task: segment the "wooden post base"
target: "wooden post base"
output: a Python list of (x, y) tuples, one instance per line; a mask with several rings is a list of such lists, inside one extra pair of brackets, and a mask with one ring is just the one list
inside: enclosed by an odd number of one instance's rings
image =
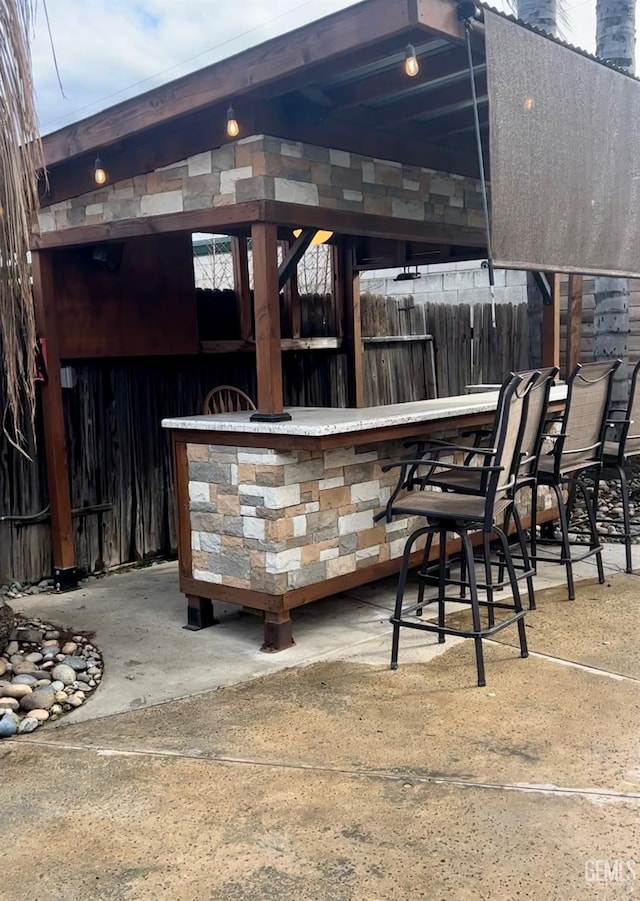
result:
[(187, 623), (183, 628), (190, 631), (197, 631), (218, 624), (213, 614), (213, 604), (210, 599), (198, 596), (190, 595), (186, 595), (188, 604), (187, 611)]
[(290, 611), (279, 613), (265, 612), (264, 619), (264, 635), (263, 644), (260, 650), (269, 653), (274, 653), (287, 649), (295, 644), (292, 635), (292, 622), (290, 618)]

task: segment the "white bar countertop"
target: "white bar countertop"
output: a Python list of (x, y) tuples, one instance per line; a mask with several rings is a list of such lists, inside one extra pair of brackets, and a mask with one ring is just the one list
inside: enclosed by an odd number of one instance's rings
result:
[[(295, 407), (285, 408), (292, 417), (290, 421), (276, 422), (254, 422), (250, 421), (251, 411), (223, 414), (169, 418), (162, 420), (162, 426), (167, 429), (315, 437), (372, 430), (408, 424), (418, 424), (462, 416), (495, 411), (497, 405), (498, 391), (489, 391), (481, 393), (365, 408)], [(551, 389), (551, 401), (563, 401), (566, 397), (566, 384), (558, 384)]]

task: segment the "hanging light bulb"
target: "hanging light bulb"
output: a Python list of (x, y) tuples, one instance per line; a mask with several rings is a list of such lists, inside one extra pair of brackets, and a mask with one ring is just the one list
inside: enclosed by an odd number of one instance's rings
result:
[(95, 161), (94, 168), (94, 179), (97, 185), (102, 185), (106, 183), (107, 175), (105, 171), (102, 167), (101, 161), (99, 156), (97, 156)]
[(405, 49), (405, 61), (404, 65), (406, 74), (410, 77), (416, 76), (419, 72), (419, 65), (416, 53), (415, 48), (412, 44), (408, 44)]
[(231, 104), (227, 111), (227, 119), (226, 132), (229, 137), (237, 137), (240, 131), (238, 123), (236, 119), (235, 112)]

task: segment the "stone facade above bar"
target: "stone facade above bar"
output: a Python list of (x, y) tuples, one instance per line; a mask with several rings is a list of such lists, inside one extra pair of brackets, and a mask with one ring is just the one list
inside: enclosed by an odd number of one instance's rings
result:
[(268, 200), (426, 222), (475, 227), (483, 226), (480, 184), (478, 180), (332, 149), (266, 136), (251, 136), (148, 173), (98, 188), (90, 193), (55, 204), (41, 211), (38, 217), (41, 232), (224, 206), (251, 201)]

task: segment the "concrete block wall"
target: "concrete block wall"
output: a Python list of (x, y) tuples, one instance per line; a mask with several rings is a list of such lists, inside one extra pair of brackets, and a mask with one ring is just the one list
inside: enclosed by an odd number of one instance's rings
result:
[[(419, 267), (418, 278), (396, 281), (395, 276), (399, 270), (382, 270), (362, 273), (360, 290), (379, 295), (403, 297), (412, 296), (416, 302), (481, 304), (491, 302), (487, 268), (482, 268), (482, 260), (469, 262), (434, 264)], [(527, 302), (526, 272), (507, 270), (495, 270), (495, 302), (517, 304)]]

